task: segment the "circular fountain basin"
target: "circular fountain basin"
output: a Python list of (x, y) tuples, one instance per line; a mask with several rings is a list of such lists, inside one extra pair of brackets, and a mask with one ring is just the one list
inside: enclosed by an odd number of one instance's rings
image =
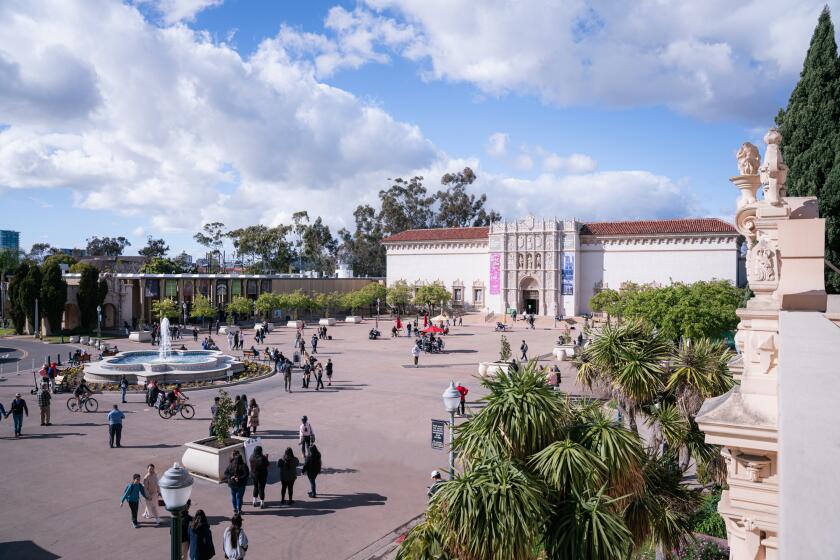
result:
[(223, 379), (230, 373), (237, 373), (243, 369), (243, 364), (235, 358), (216, 350), (188, 350), (184, 351), (173, 351), (163, 360), (156, 351), (128, 351), (88, 364), (85, 368), (85, 377), (88, 381), (106, 383), (117, 383), (124, 374), (130, 383), (144, 383), (152, 379), (167, 383), (201, 381)]

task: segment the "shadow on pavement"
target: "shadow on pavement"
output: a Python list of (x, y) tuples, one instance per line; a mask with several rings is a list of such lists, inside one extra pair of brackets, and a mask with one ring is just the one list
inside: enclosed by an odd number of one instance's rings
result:
[(167, 444), (133, 445), (127, 445), (123, 444), (120, 448), (127, 448), (132, 449), (130, 448), (147, 449), (160, 449), (181, 447), (183, 445), (177, 444)]
[(256, 436), (265, 439), (298, 439), (299, 435), (298, 430), (258, 430)]
[(478, 353), (478, 350), (470, 349), (458, 349), (456, 350), (445, 350), (446, 355), (447, 354), (457, 354), (474, 353)]
[[(10, 437), (0, 437), (0, 439), (9, 440), (13, 440), (17, 439), (21, 440), (28, 439), (59, 439), (64, 437), (73, 436), (87, 436), (87, 434), (81, 433), (46, 433), (30, 434), (24, 433), (20, 438)], [(1, 554), (0, 558), (4, 558)]]
[(322, 468), (320, 475), (341, 474), (350, 474), (360, 472), (356, 469), (350, 468), (332, 468), (326, 467), (328, 468)]
[[(296, 517), (326, 515), (339, 510), (358, 507), (381, 506), (387, 501), (387, 497), (374, 493), (357, 493), (348, 495), (322, 494), (315, 498), (307, 498), (303, 500), (296, 500), (294, 505), (280, 505), (278, 500), (267, 501), (267, 509), (255, 509), (243, 508), (243, 515), (271, 515)], [(308, 489), (308, 484), (302, 484), (297, 490), (305, 496)]]
[(59, 560), (61, 557), (42, 548), (38, 545), (31, 541), (15, 541), (11, 542), (0, 543), (0, 558), (5, 558), (19, 560)]

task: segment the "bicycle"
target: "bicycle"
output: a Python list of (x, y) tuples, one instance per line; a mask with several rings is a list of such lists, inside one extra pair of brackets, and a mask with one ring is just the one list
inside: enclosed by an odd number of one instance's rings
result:
[(179, 413), (185, 419), (192, 419), (195, 414), (195, 410), (193, 406), (189, 404), (184, 403), (182, 404), (177, 404), (174, 409), (167, 406), (162, 407), (158, 409), (159, 414), (161, 418), (166, 419), (172, 418)]
[(98, 409), (98, 402), (93, 396), (82, 396), (79, 403), (74, 395), (67, 400), (67, 407), (71, 412), (75, 412), (79, 411), (83, 408), (87, 412), (96, 412)]

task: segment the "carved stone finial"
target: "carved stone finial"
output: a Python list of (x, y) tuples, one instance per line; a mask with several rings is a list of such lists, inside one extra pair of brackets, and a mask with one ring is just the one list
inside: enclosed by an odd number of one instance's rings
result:
[(740, 175), (744, 176), (749, 175), (756, 175), (759, 173), (760, 161), (759, 149), (753, 144), (749, 142), (745, 142), (741, 146), (737, 154), (737, 161)]
[(775, 127), (770, 129), (764, 137), (767, 148), (765, 154), (764, 164), (760, 169), (761, 182), (764, 186), (765, 200), (773, 206), (780, 206), (782, 198), (786, 196), (786, 180), (788, 168), (784, 163), (780, 145), (783, 138)]

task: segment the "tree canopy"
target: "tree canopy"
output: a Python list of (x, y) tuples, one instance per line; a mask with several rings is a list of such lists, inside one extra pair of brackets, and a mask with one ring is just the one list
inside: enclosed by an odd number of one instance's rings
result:
[(156, 239), (151, 236), (148, 236), (146, 246), (137, 252), (148, 259), (154, 259), (156, 258), (161, 259), (165, 257), (169, 250), (169, 247), (166, 242), (165, 239), (161, 238)]
[(430, 304), (435, 306), (448, 303), (451, 298), (451, 294), (439, 280), (434, 282), (418, 287), (413, 300), (414, 305), (420, 306)]
[(180, 315), (178, 305), (172, 298), (165, 298), (163, 299), (152, 301), (152, 312), (154, 316), (161, 320), (165, 317), (172, 319), (178, 319)]
[(200, 294), (195, 296), (190, 309), (190, 316), (194, 318), (198, 318), (202, 319), (215, 317), (216, 313), (216, 308), (208, 297)]
[(99, 270), (95, 267), (87, 265), (81, 268), (81, 276), (77, 291), (77, 301), (80, 312), (80, 320), (82, 328), (86, 330), (91, 330), (97, 326), (97, 307), (103, 303), (108, 293), (108, 287), (107, 282), (103, 279), (99, 279)]
[(67, 284), (63, 277), (61, 269), (57, 262), (52, 262), (43, 266), (43, 275), (40, 290), (40, 298), (39, 302), (43, 310), (43, 314), (47, 318), (48, 332), (53, 332), (61, 330), (61, 323), (67, 297)]
[(103, 256), (114, 257), (122, 255), (126, 247), (132, 245), (124, 236), (112, 237), (97, 237), (95, 236), (87, 239), (87, 254), (91, 256)]

